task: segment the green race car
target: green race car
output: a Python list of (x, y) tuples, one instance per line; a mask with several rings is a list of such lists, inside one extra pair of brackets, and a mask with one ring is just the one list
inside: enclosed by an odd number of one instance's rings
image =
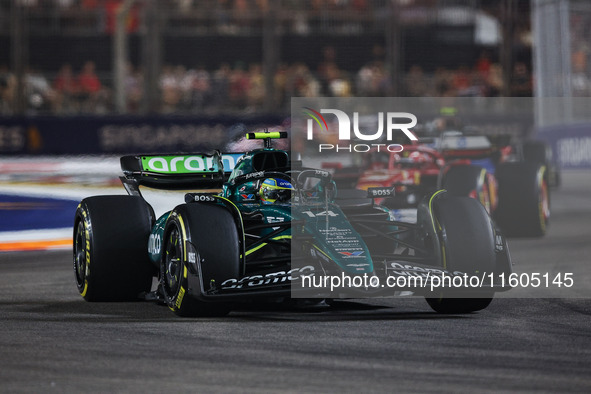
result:
[[(495, 292), (509, 290), (504, 280), (511, 272), (511, 261), (505, 238), (499, 233), (482, 205), (467, 197), (454, 197), (441, 190), (426, 197), (417, 209), (416, 222), (398, 221), (388, 208), (376, 204), (374, 200), (393, 195), (393, 188), (371, 188), (358, 195), (340, 196), (329, 172), (302, 166), (301, 161), (291, 160), (289, 152), (272, 148), (272, 139), (287, 137), (283, 132), (248, 133), (247, 138), (264, 140), (264, 147), (244, 153), (231, 153), (123, 156), (120, 161), (124, 175), (121, 180), (129, 196), (94, 196), (82, 200), (76, 212), (74, 230), (74, 269), (78, 291), (88, 301), (109, 301), (154, 300), (164, 303), (179, 316), (225, 316), (237, 303), (267, 300), (358, 298), (412, 294), (423, 296), (435, 311), (443, 313), (466, 313), (484, 309), (491, 301)], [(141, 193), (140, 186), (162, 189), (187, 190), (184, 201), (158, 218)]]

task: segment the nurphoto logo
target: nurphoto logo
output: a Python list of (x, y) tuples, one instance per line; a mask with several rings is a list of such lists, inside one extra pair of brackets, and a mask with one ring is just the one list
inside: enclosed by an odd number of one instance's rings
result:
[[(377, 131), (371, 133), (363, 132), (359, 126), (359, 112), (353, 112), (353, 122), (348, 115), (343, 111), (336, 109), (321, 109), (317, 111), (309, 107), (303, 107), (303, 113), (309, 117), (307, 120), (307, 140), (314, 140), (314, 125), (317, 125), (320, 133), (325, 133), (329, 131), (328, 123), (322, 114), (329, 114), (335, 117), (338, 125), (338, 140), (347, 142), (353, 139), (364, 141), (372, 141), (375, 143), (350, 144), (346, 145), (336, 144), (320, 143), (318, 147), (319, 152), (331, 151), (340, 152), (364, 152), (386, 150), (390, 152), (401, 152), (403, 148), (401, 144), (379, 143), (379, 141), (384, 141), (384, 129), (386, 142), (392, 141), (395, 132), (402, 132), (412, 141), (417, 141), (418, 139), (410, 129), (417, 125), (417, 116), (407, 112), (378, 112), (377, 117)], [(384, 117), (386, 125), (384, 126)]]

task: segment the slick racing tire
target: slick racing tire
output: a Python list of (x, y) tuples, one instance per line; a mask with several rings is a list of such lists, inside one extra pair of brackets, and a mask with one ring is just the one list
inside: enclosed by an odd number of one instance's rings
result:
[(560, 171), (553, 158), (552, 148), (546, 143), (542, 141), (528, 141), (523, 144), (522, 150), (523, 152), (523, 157), (526, 162), (530, 162), (545, 165), (547, 169), (548, 186), (552, 187), (559, 187), (561, 182)]
[(142, 198), (133, 196), (98, 196), (83, 199), (76, 211), (73, 237), (74, 269), (78, 291), (86, 301), (129, 301), (140, 300), (142, 293), (150, 292), (154, 270), (149, 260), (147, 246), (154, 214), (152, 209)]
[[(482, 205), (472, 198), (451, 196), (445, 192), (439, 192), (439, 195), (432, 196), (431, 201), (432, 215), (434, 219), (433, 225), (439, 234), (439, 246), (444, 269), (449, 272), (456, 272), (461, 275), (476, 276), (494, 272), (496, 265), (495, 236), (492, 221)], [(441, 313), (470, 313), (486, 308), (493, 298), (493, 292), (487, 291), (478, 292), (478, 289), (454, 288), (444, 290), (435, 294), (431, 294), (426, 297), (427, 302), (434, 311)]]
[(461, 314), (470, 313), (482, 310), (489, 306), (492, 301), (493, 297), (485, 298), (445, 298), (426, 298), (428, 305), (435, 311), (442, 314)]
[(494, 216), (497, 223), (506, 235), (518, 237), (539, 237), (545, 235), (550, 215), (550, 199), (546, 169), (544, 165), (532, 162), (502, 163), (497, 169), (496, 174), (499, 186), (499, 204)]
[(493, 208), (494, 190), (491, 189), (491, 185), (488, 179), (488, 172), (482, 167), (471, 165), (451, 165), (442, 177), (442, 183), (439, 188), (447, 190), (450, 195), (457, 196), (468, 196), (476, 198), (485, 207), (486, 211), (490, 214)]
[(198, 296), (202, 290), (198, 287), (189, 287), (189, 275), (195, 277), (205, 286), (220, 284), (225, 279), (239, 277), (239, 265), (240, 243), (236, 226), (232, 214), (224, 207), (212, 204), (191, 203), (179, 206), (171, 213), (165, 228), (163, 243), (163, 253), (160, 270), (160, 282), (165, 301), (171, 310), (180, 317), (188, 317), (225, 316), (231, 311), (228, 303), (202, 301)]
[(551, 161), (551, 154), (548, 150), (548, 146), (545, 142), (541, 141), (525, 141), (522, 146), (523, 156), (524, 160), (530, 162), (547, 165), (548, 162)]

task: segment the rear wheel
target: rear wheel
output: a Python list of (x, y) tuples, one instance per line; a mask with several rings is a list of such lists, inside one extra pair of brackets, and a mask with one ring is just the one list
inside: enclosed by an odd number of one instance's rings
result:
[(78, 291), (88, 301), (128, 301), (139, 300), (142, 294), (150, 291), (152, 283), (153, 269), (149, 261), (147, 247), (153, 216), (150, 206), (141, 197), (127, 196), (97, 196), (85, 199), (81, 202), (75, 214), (74, 237), (74, 270)]
[(545, 235), (550, 215), (550, 199), (545, 165), (531, 162), (502, 163), (497, 169), (496, 174), (499, 185), (499, 206), (495, 213), (495, 220), (506, 235), (513, 236), (537, 237)]
[(482, 310), (489, 306), (493, 298), (426, 298), (426, 301), (433, 310), (439, 313), (446, 314), (457, 314), (470, 313)]

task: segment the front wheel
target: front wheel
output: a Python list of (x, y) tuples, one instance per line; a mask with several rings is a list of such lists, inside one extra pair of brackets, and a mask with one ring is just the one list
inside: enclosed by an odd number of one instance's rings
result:
[(491, 297), (475, 298), (426, 298), (426, 301), (433, 310), (439, 313), (446, 314), (461, 314), (470, 313), (482, 310), (489, 306), (493, 299), (491, 294)]
[[(495, 244), (495, 233), (492, 222), (484, 207), (473, 198), (452, 196), (445, 192), (441, 191), (431, 197), (428, 204), (420, 204), (419, 209), (419, 222), (423, 227), (426, 234), (425, 239), (432, 244), (426, 246), (435, 252), (439, 257), (443, 269), (450, 275), (454, 274), (464, 277), (481, 276), (497, 271), (497, 258)], [(491, 303), (494, 294), (492, 292), (476, 293), (472, 289), (456, 288), (442, 289), (440, 293), (427, 295), (426, 300), (433, 310), (440, 313), (469, 313), (484, 309)]]
[(230, 312), (230, 305), (224, 302), (214, 301), (205, 301), (200, 298), (201, 286), (215, 286), (225, 279), (238, 277), (239, 247), (238, 232), (231, 213), (223, 207), (211, 204), (192, 203), (179, 206), (171, 213), (165, 228), (163, 242), (163, 253), (160, 266), (160, 286), (166, 303), (175, 314), (182, 317), (224, 316)]

